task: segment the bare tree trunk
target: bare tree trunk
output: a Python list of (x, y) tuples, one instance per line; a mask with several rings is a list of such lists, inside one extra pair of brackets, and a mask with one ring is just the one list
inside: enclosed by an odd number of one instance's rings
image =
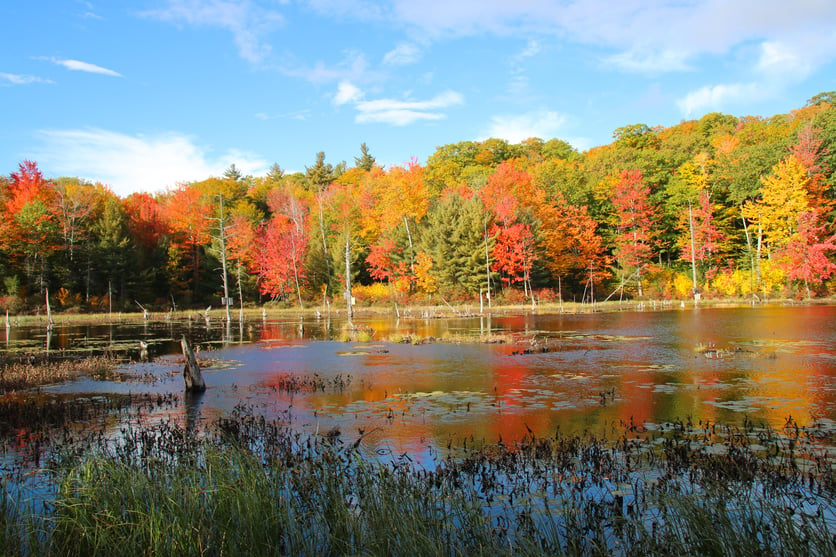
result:
[(487, 287), (486, 294), (488, 301), (488, 308), (491, 309), (492, 302), (491, 299), (491, 290), (490, 269), (489, 246), (488, 242), (487, 225), (487, 213), (486, 211), (484, 221), (484, 234), (485, 244), (486, 266), (486, 277)]
[(415, 254), (412, 236), (411, 233), (406, 215), (404, 215), (403, 220), (407, 234), (408, 241), (410, 250), (410, 270), (413, 276), (415, 275), (415, 270), (414, 266)]
[(239, 298), (239, 321), (242, 322), (244, 313), (243, 302), (242, 286), (241, 279), (241, 264), (240, 259), (237, 263), (237, 282)]
[(47, 326), (47, 331), (50, 332), (54, 329), (54, 322), (52, 318), (50, 305), (49, 300), (49, 293), (48, 286), (45, 290), (45, 297), (47, 316), (48, 323)]
[[(637, 293), (639, 298), (643, 297), (643, 292), (641, 276), (641, 263), (637, 263), (636, 277), (637, 287)], [(634, 240), (634, 245), (638, 246), (637, 232), (634, 228), (633, 232)]]
[(184, 335), (181, 340), (181, 346), (185, 361), (183, 376), (184, 376), (185, 388), (187, 392), (202, 392), (206, 390), (206, 386), (202, 376), (201, 371), (197, 363), (196, 357), (190, 345)]
[(318, 212), (319, 225), (320, 229), (323, 249), (323, 256), (326, 267), (326, 285), (331, 277), (331, 267), (330, 258), (328, 252), (327, 242), (324, 223), (324, 217), (322, 203), (322, 197), (325, 193), (320, 189), (317, 194)]
[(689, 221), (690, 233), (691, 255), (692, 278), (693, 284), (693, 294), (696, 302), (697, 298), (697, 279), (695, 258), (696, 258), (695, 248), (694, 227), (691, 202), (689, 200)]
[(353, 328), (353, 314), (352, 299), (351, 276), (350, 242), (350, 231), (346, 230), (345, 251), (345, 284), (346, 288), (345, 293), (347, 307), (348, 321), (348, 325)]
[[(750, 287), (753, 293), (755, 290), (755, 267), (754, 252), (753, 252), (751, 239), (748, 228), (747, 222), (745, 216), (741, 214), (747, 246), (747, 250), (750, 258)], [(741, 205), (741, 213), (743, 209)]]
[(756, 273), (757, 283), (761, 290), (763, 286), (761, 266), (760, 262), (762, 255), (763, 237), (763, 233), (762, 228), (759, 223), (758, 228), (757, 244), (756, 259), (755, 258), (756, 266)]
[(220, 207), (219, 230), (220, 245), (222, 269), (222, 277), (224, 297), (223, 303), (225, 310), (226, 321), (228, 326), (231, 324), (230, 305), (227, 270), (226, 247), (225, 239), (226, 235), (224, 215), (224, 207), (223, 196), (220, 194)]

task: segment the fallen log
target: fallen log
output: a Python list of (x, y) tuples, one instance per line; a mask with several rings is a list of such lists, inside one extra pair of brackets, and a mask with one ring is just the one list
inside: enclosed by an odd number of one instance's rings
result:
[(181, 345), (185, 361), (183, 375), (185, 384), (186, 392), (203, 392), (207, 389), (204, 381), (194, 353), (190, 345), (184, 335), (181, 340)]

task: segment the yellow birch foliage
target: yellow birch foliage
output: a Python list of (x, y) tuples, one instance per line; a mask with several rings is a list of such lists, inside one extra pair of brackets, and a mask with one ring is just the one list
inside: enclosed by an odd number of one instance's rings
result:
[(784, 288), (787, 282), (787, 274), (779, 263), (773, 260), (769, 260), (761, 263), (761, 291), (765, 294), (777, 293)]
[(746, 297), (752, 294), (752, 275), (749, 270), (737, 269), (733, 270), (729, 269), (725, 269), (716, 276), (711, 282), (711, 289), (714, 293), (730, 297), (739, 296)]
[(684, 298), (690, 297), (692, 295), (693, 285), (693, 281), (691, 277), (683, 273), (677, 273), (674, 277), (672, 287), (677, 296)]
[(432, 258), (424, 252), (420, 252), (416, 255), (415, 274), (417, 288), (421, 291), (428, 294), (435, 292), (437, 288), (436, 280), (432, 275), (430, 271), (433, 265)]
[(809, 177), (804, 167), (795, 155), (790, 155), (774, 166), (772, 174), (761, 178), (761, 199), (756, 203), (757, 207), (748, 207), (746, 212), (756, 217), (763, 231), (765, 240), (773, 248), (784, 246), (790, 240), (797, 230), (798, 215), (808, 209), (807, 184)]

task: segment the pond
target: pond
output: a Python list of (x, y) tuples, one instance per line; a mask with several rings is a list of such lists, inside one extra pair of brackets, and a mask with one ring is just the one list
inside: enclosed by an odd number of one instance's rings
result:
[[(340, 342), (341, 321), (338, 316), (236, 321), (228, 331), (217, 319), (81, 326), (58, 326), (48, 340), (42, 330), (13, 327), (6, 341), (7, 350), (40, 346), (68, 354), (79, 350), (138, 349), (140, 339), (148, 343), (149, 360), (123, 365), (118, 380), (83, 379), (38, 389), (39, 396), (84, 400), (129, 394), (156, 396), (167, 402), (147, 410), (147, 419), (170, 419), (196, 427), (236, 409), (277, 420), (308, 433), (339, 432), (343, 441), (362, 439), (364, 447), (379, 454), (408, 455), (421, 461), (463, 444), (517, 439), (529, 432), (542, 436), (591, 430), (599, 435), (619, 435), (625, 424), (652, 426), (666, 422), (741, 424), (745, 420), (757, 420), (779, 428), (790, 417), (802, 426), (815, 422), (832, 425), (836, 419), (836, 307), (815, 305), (680, 309), (568, 314), (498, 314), (450, 319), (374, 316), (354, 320), (370, 331), (370, 342)], [(185, 335), (197, 346), (208, 391), (198, 396), (183, 396), (181, 335)], [(117, 433), (120, 422), (110, 419), (108, 429)]]

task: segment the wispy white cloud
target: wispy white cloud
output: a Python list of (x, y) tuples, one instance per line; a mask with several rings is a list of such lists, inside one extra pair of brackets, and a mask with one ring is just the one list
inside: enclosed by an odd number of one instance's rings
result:
[(5, 85), (26, 85), (34, 83), (53, 83), (50, 80), (42, 78), (36, 76), (28, 75), (5, 73), (0, 72), (0, 86)]
[(523, 49), (511, 57), (510, 62), (510, 80), (508, 86), (508, 92), (514, 99), (524, 99), (530, 95), (530, 80), (526, 71), (526, 61), (531, 58), (535, 57), (541, 52), (542, 48), (540, 41), (533, 39), (529, 39)]
[(280, 113), (275, 113), (259, 112), (253, 115), (257, 119), (266, 121), (268, 120), (283, 119), (303, 121), (310, 115), (310, 110), (306, 109), (296, 111)]
[(151, 136), (131, 135), (95, 128), (81, 129), (45, 130), (38, 132), (43, 144), (35, 151), (36, 158), (44, 169), (53, 175), (76, 176), (108, 185), (117, 195), (124, 196), (137, 191), (160, 191), (186, 181), (201, 180), (211, 176), (219, 176), (233, 163), (246, 174), (263, 174), (269, 166), (268, 162), (257, 155), (235, 150), (230, 150), (220, 155), (212, 156), (204, 148), (197, 145), (191, 137), (173, 132)]
[(93, 6), (88, 4), (88, 10), (83, 13), (82, 16), (85, 19), (104, 20), (104, 18), (98, 14), (94, 12), (92, 7)]
[(361, 20), (380, 19), (426, 40), (482, 35), (551, 37), (594, 46), (614, 53), (603, 57), (605, 62), (630, 72), (663, 72), (687, 69), (703, 56), (725, 54), (736, 48), (759, 41), (776, 42), (796, 46), (804, 44), (811, 59), (832, 59), (834, 55), (833, 42), (836, 25), (836, 2), (821, 0), (735, 0), (657, 1), (625, 0), (619, 3), (608, 0), (528, 0), (524, 2), (509, 2), (505, 0), (383, 0), (373, 3), (362, 0), (308, 0), (323, 14), (343, 18), (354, 17)]
[[(761, 52), (756, 68), (761, 75), (771, 78), (780, 76), (785, 79), (796, 80), (804, 79), (812, 72), (814, 63), (803, 51), (799, 51), (797, 47), (776, 41), (768, 41), (761, 44)], [(833, 38), (836, 39), (836, 33)]]
[(527, 43), (525, 48), (518, 54), (517, 59), (524, 59), (534, 57), (540, 53), (542, 49), (540, 41), (533, 39), (529, 39)]
[(743, 83), (721, 84), (710, 86), (705, 86), (688, 94), (675, 102), (682, 113), (687, 116), (692, 116), (710, 111), (721, 111), (729, 107), (745, 102), (759, 101), (769, 94), (765, 85), (755, 82)]
[(230, 32), (242, 58), (253, 63), (260, 63), (271, 51), (271, 46), (264, 40), (268, 34), (286, 22), (284, 16), (277, 11), (263, 8), (251, 0), (167, 0), (164, 8), (145, 12), (141, 15), (170, 23), (222, 28)]
[(412, 64), (418, 61), (422, 55), (419, 47), (413, 43), (400, 43), (395, 48), (384, 55), (383, 62), (385, 65), (400, 66)]
[(83, 0), (77, 0), (77, 3), (81, 5), (84, 11), (81, 13), (81, 17), (87, 19), (95, 19), (100, 20), (104, 19), (99, 15), (95, 13), (93, 4), (91, 2)]
[(375, 79), (374, 72), (370, 72), (368, 62), (362, 52), (352, 50), (343, 53), (343, 59), (335, 65), (328, 65), (321, 61), (317, 61), (313, 66), (306, 66), (294, 64), (287, 64), (282, 69), (283, 73), (292, 77), (297, 77), (318, 85), (349, 80), (366, 80)]
[(516, 143), (529, 138), (536, 137), (547, 140), (559, 136), (561, 131), (565, 127), (567, 120), (566, 116), (554, 111), (544, 110), (512, 115), (497, 115), (492, 117), (490, 126), (482, 139), (492, 137), (506, 140), (512, 143)]
[(359, 102), (363, 99), (364, 93), (350, 82), (340, 82), (337, 91), (333, 99), (333, 103), (337, 105), (342, 105), (351, 102)]
[(649, 73), (679, 71), (686, 71), (692, 69), (687, 61), (688, 55), (684, 52), (672, 50), (654, 51), (650, 52), (646, 51), (630, 50), (603, 58), (604, 63), (628, 72)]
[(526, 30), (552, 35), (560, 33), (584, 42), (630, 49), (638, 45), (674, 50), (719, 52), (747, 40), (780, 36), (803, 30), (816, 33), (829, 33), (836, 15), (836, 3), (819, 0), (801, 0), (791, 3), (780, 0), (708, 0), (681, 2), (673, 0), (652, 2), (629, 0), (615, 3), (610, 0), (579, 0), (573, 1), (531, 0), (524, 2), (508, 2), (504, 0), (425, 0), (419, 3), (412, 0), (390, 0), (386, 13), (400, 24), (414, 26), (431, 35), (470, 35), (482, 33), (513, 33)]
[(351, 104), (357, 111), (354, 122), (361, 123), (384, 123), (397, 126), (404, 126), (419, 121), (432, 121), (447, 118), (442, 109), (463, 104), (464, 100), (461, 94), (453, 91), (446, 91), (424, 101), (387, 99), (366, 100), (364, 92), (349, 82), (341, 82), (333, 99), (334, 104), (338, 105)]
[[(709, 111), (727, 111), (732, 108), (743, 104), (765, 100), (780, 95), (789, 87), (803, 81), (814, 71), (816, 63), (808, 54), (810, 50), (801, 46), (778, 41), (765, 41), (760, 44), (759, 56), (748, 72), (749, 80), (735, 83), (707, 85), (688, 93), (677, 101), (677, 106), (683, 114), (690, 117)], [(833, 45), (836, 49), (836, 33), (834, 33)]]
[(121, 74), (113, 70), (90, 63), (71, 59), (67, 59), (49, 58), (50, 61), (67, 69), (74, 71), (79, 71), (104, 75), (115, 77), (123, 77)]
[(446, 118), (446, 114), (439, 110), (464, 103), (463, 98), (458, 92), (446, 91), (426, 101), (403, 101), (392, 99), (381, 99), (370, 101), (361, 101), (355, 105), (359, 113), (356, 117), (357, 123), (386, 123), (398, 126), (404, 126), (422, 120), (438, 120)]

